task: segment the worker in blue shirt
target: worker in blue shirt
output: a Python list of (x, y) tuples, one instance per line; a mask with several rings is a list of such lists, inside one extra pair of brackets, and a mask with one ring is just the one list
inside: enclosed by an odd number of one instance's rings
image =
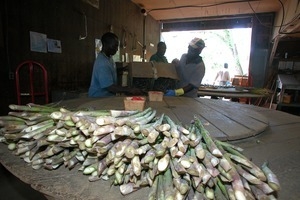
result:
[(123, 87), (117, 84), (117, 75), (115, 62), (113, 61), (112, 56), (115, 55), (118, 50), (119, 44), (119, 39), (114, 33), (108, 32), (101, 37), (102, 47), (101, 51), (98, 55), (94, 63), (93, 69), (90, 86), (88, 93), (88, 97), (102, 97), (113, 96), (118, 93), (122, 93), (132, 95), (137, 95), (142, 93), (138, 88)]

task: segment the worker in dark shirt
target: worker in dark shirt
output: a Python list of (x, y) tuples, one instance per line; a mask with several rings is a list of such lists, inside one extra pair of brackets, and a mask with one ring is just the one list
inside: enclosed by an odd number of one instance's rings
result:
[(166, 44), (163, 42), (159, 42), (157, 45), (157, 52), (150, 57), (150, 62), (153, 61), (153, 62), (157, 62), (168, 63), (168, 61), (166, 57), (164, 55), (166, 51)]
[[(164, 92), (168, 89), (172, 88), (175, 89), (177, 82), (177, 80), (165, 77), (160, 77), (154, 81), (153, 90), (163, 91)], [(164, 55), (166, 51), (166, 46), (165, 42), (159, 42), (157, 45), (157, 52), (151, 56), (150, 61), (150, 62), (159, 63), (168, 63), (168, 61), (166, 57)]]

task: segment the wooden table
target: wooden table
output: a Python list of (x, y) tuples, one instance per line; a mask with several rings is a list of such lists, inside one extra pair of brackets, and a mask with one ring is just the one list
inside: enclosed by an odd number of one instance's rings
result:
[[(260, 114), (253, 110), (252, 107), (248, 107), (241, 104), (230, 102), (198, 98), (174, 97), (164, 97), (163, 102), (151, 102), (147, 101), (145, 107), (151, 107), (157, 111), (157, 115), (164, 113), (170, 117), (175, 121), (187, 125), (193, 120), (194, 116), (199, 117), (210, 134), (214, 137), (221, 140), (233, 140), (245, 138), (259, 134), (268, 127), (268, 120)], [(113, 98), (90, 99), (74, 100), (70, 100), (62, 104), (67, 106), (75, 108), (75, 107), (83, 109), (89, 108), (90, 109), (124, 109), (123, 97), (115, 97)]]
[[(201, 119), (206, 129), (210, 132), (212, 136), (222, 140), (233, 140), (251, 137), (263, 132), (269, 125), (268, 119), (254, 109), (257, 107), (248, 105), (225, 101), (198, 98), (170, 97), (164, 97), (164, 101), (160, 102), (147, 102), (146, 107), (150, 106), (157, 111), (157, 115), (164, 113), (170, 117), (176, 122), (180, 122), (184, 124), (189, 124), (195, 115)], [(93, 199), (100, 199), (111, 200), (122, 199), (126, 200), (133, 199), (146, 199), (150, 189), (147, 187), (122, 197), (118, 186), (111, 186), (109, 181), (88, 182), (88, 177), (77, 171), (78, 167), (71, 170), (61, 167), (56, 170), (50, 171), (44, 169), (34, 170), (21, 159), (8, 150), (6, 145), (1, 143), (0, 146), (0, 163), (13, 174), (24, 182), (29, 184), (36, 190), (42, 193), (49, 199), (82, 199), (86, 200)], [(74, 100), (69, 100), (60, 104), (60, 106), (65, 106), (68, 108), (81, 108), (110, 109), (124, 109), (123, 97), (116, 97), (112, 98), (104, 98), (98, 99), (82, 98)]]
[(265, 96), (263, 95), (250, 93), (249, 91), (244, 89), (242, 90), (237, 90), (234, 88), (221, 88), (215, 87), (217, 88), (204, 87), (200, 87), (198, 90), (198, 96), (212, 96), (230, 98), (260, 98)]

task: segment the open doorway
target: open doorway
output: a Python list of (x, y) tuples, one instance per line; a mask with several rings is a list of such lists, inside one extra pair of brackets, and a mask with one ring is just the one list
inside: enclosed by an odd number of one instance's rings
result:
[(194, 31), (178, 31), (162, 32), (161, 36), (161, 40), (165, 42), (167, 46), (167, 50), (165, 55), (170, 63), (175, 58), (180, 59), (181, 55), (187, 52), (188, 44), (193, 38), (197, 37), (202, 38), (205, 42), (206, 46), (201, 55), (204, 61), (206, 68), (206, 73), (203, 79), (202, 84), (212, 84), (216, 75), (219, 70), (223, 69), (224, 63), (228, 63), (230, 73), (231, 77), (238, 75), (248, 76), (249, 61), (250, 57), (251, 41), (252, 28), (237, 28), (233, 29), (208, 30)]

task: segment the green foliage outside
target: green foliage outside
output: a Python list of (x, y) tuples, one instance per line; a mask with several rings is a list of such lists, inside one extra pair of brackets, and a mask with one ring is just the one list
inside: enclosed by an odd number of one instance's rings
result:
[(206, 44), (206, 48), (202, 52), (201, 56), (202, 56), (206, 66), (206, 73), (204, 78), (202, 82), (204, 84), (211, 84), (215, 77), (217, 72), (222, 69), (225, 62), (229, 64), (229, 69), (232, 78), (235, 75), (248, 75), (249, 59), (250, 55), (251, 37), (251, 28), (243, 29), (210, 30), (200, 31), (189, 31), (167, 32), (162, 32), (162, 41), (166, 41), (167, 47), (166, 56), (170, 62), (175, 58), (179, 59), (182, 54), (187, 52), (188, 43), (195, 37), (203, 38)]

